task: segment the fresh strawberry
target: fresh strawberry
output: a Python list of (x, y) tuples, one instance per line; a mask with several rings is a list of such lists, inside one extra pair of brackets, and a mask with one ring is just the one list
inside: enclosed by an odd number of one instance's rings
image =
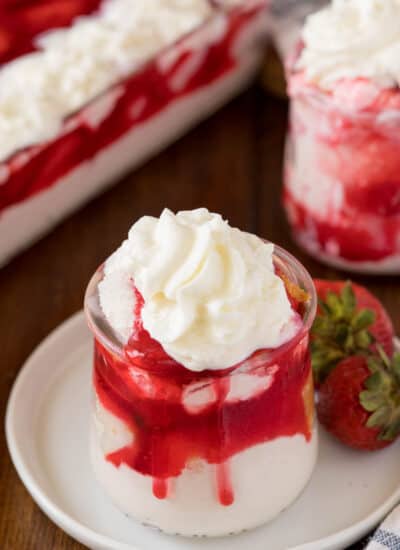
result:
[(400, 432), (400, 353), (395, 354), (391, 362), (381, 348), (379, 353), (374, 357), (353, 356), (343, 360), (334, 368), (320, 387), (317, 411), (319, 420), (324, 427), (341, 441), (350, 447), (366, 450), (376, 450), (387, 446), (397, 438)]
[(319, 300), (319, 309), (312, 330), (312, 339), (311, 344), (313, 371), (316, 384), (320, 384), (340, 361), (350, 356), (359, 354), (367, 355), (376, 350), (376, 344), (380, 345), (388, 356), (392, 356), (394, 331), (391, 320), (382, 305), (367, 289), (352, 282), (314, 280)]

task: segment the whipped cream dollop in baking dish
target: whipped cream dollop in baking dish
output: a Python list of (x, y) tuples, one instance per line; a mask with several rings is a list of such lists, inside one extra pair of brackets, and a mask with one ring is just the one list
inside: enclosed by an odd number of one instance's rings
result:
[(78, 110), (95, 97), (126, 76), (164, 47), (172, 43), (204, 22), (212, 13), (211, 3), (206, 0), (105, 0), (97, 13), (76, 18), (70, 27), (49, 31), (36, 38), (37, 51), (22, 56), (3, 66), (0, 71), (0, 162), (19, 149), (53, 138), (61, 130), (64, 118)]
[(282, 280), (275, 272), (273, 261), (274, 246), (253, 235), (232, 227), (217, 214), (210, 213), (205, 209), (175, 213), (165, 209), (159, 218), (145, 216), (135, 223), (121, 246), (105, 263), (103, 280), (99, 285), (99, 298), (105, 316), (123, 343), (127, 343), (134, 327), (135, 296), (134, 287), (139, 291), (145, 301), (141, 313), (143, 326), (170, 356), (190, 370), (220, 369), (232, 366), (245, 359), (258, 349), (278, 347), (292, 338), (301, 326), (301, 319), (291, 306)]
[(304, 70), (306, 78), (324, 89), (332, 89), (338, 80), (360, 78), (370, 79), (382, 87), (391, 87), (400, 85), (400, 0), (333, 0), (330, 5), (307, 17), (302, 36), (304, 47), (297, 64), (297, 69)]

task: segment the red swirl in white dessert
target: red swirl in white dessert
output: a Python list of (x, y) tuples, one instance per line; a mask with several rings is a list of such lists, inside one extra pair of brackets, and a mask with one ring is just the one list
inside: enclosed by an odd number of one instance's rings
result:
[(289, 72), (289, 87), (291, 98), (290, 134), (287, 146), (284, 201), (292, 228), (297, 240), (313, 254), (322, 259), (353, 269), (400, 272), (400, 90), (396, 88), (383, 88), (369, 80), (362, 79), (342, 80), (331, 90), (322, 90), (307, 80), (303, 72), (298, 72), (291, 66)]
[[(103, 407), (123, 422), (132, 433), (132, 443), (107, 455), (106, 459), (117, 467), (125, 464), (139, 473), (153, 477), (153, 493), (158, 498), (167, 498), (169, 482), (178, 477), (193, 459), (200, 459), (218, 466), (217, 473), (218, 500), (225, 506), (233, 503), (235, 489), (229, 474), (229, 458), (251, 446), (281, 437), (302, 434), (308, 442), (312, 433), (313, 420), (312, 387), (307, 333), (302, 330), (289, 343), (274, 351), (272, 361), (268, 350), (260, 350), (242, 363), (230, 369), (195, 372), (190, 371), (169, 357), (158, 342), (151, 338), (142, 325), (140, 313), (144, 301), (137, 293), (135, 330), (124, 350), (124, 356), (119, 357), (111, 353), (97, 340), (95, 346), (94, 383), (97, 397)], [(249, 397), (245, 386), (251, 387)]]
[(120, 509), (130, 516), (170, 532), (188, 535), (224, 535), (257, 526), (273, 518), (293, 501), (308, 481), (315, 463), (317, 446), (311, 369), (308, 345), (310, 328), (315, 312), (315, 296), (311, 280), (301, 266), (283, 251), (253, 236), (230, 227), (218, 216), (201, 210), (174, 215), (166, 210), (159, 219), (144, 217), (135, 224), (129, 233), (129, 237), (94, 276), (86, 294), (86, 310), (95, 341), (93, 382), (94, 400), (91, 448), (94, 471), (101, 484)]
[(75, 17), (94, 13), (98, 8), (102, 0), (59, 0), (55, 2), (51, 0), (4, 0), (0, 6), (0, 66), (5, 64), (21, 56), (36, 50), (35, 39), (41, 33), (57, 28), (68, 27)]
[(312, 254), (324, 261), (338, 266), (361, 271), (388, 272), (400, 272), (400, 29), (398, 22), (400, 15), (400, 4), (398, 0), (336, 0), (307, 18), (302, 33), (302, 39), (287, 64), (291, 113), (285, 172), (285, 189), (284, 200), (295, 238)]
[[(226, 12), (221, 8), (213, 8), (215, 17), (168, 47), (109, 90), (89, 103), (77, 113), (67, 117), (64, 122), (60, 133), (53, 139), (41, 142), (16, 152), (0, 165), (0, 211), (23, 201), (51, 187), (64, 176), (81, 164), (96, 157), (101, 151), (118, 140), (134, 128), (138, 128), (175, 102), (205, 88), (236, 68), (239, 61), (236, 57), (235, 48), (243, 30), (264, 10), (265, 2), (251, 2), (251, 7), (243, 5)], [(40, 4), (28, 2), (14, 11), (3, 6), (0, 17), (0, 59), (4, 62), (27, 53), (34, 48), (34, 40), (43, 31), (70, 25), (75, 16), (94, 12), (100, 3), (88, 2), (57, 5), (57, 13), (45, 2)], [(15, 42), (15, 37), (8, 37), (6, 27), (18, 28), (25, 25), (27, 29), (22, 42)]]

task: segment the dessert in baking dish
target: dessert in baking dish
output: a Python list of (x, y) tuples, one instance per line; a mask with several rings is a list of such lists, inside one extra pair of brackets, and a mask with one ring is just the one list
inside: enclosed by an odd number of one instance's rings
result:
[(291, 256), (272, 244), (230, 226), (218, 215), (200, 209), (175, 215), (165, 209), (160, 218), (144, 217), (131, 227), (128, 238), (97, 272), (90, 283), (86, 294), (86, 314), (95, 339), (93, 382), (94, 393), (91, 446), (92, 462), (97, 479), (118, 507), (129, 516), (168, 532), (184, 535), (222, 536), (255, 527), (273, 518), (294, 501), (309, 480), (316, 462), (317, 444), (310, 359), (308, 350), (309, 330), (314, 317), (316, 304), (313, 284), (304, 268)]
[(74, 0), (60, 1), (3, 2), (0, 11), (0, 264), (114, 179), (173, 140), (197, 121), (209, 114), (247, 83), (254, 72), (262, 55), (265, 30), (265, 1), (151, 0)]
[(291, 119), (285, 171), (285, 203), (294, 236), (311, 254), (328, 263), (351, 270), (380, 273), (400, 273), (400, 26), (400, 2), (396, 0), (334, 0), (332, 4), (308, 18), (303, 31), (303, 39), (288, 63), (289, 92), (291, 97)]

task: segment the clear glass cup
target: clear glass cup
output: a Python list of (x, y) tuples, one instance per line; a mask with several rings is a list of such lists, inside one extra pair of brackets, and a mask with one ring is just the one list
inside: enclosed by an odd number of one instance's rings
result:
[(91, 438), (91, 458), (96, 477), (118, 508), (132, 518), (174, 534), (216, 536), (230, 534), (254, 527), (272, 519), (295, 500), (307, 483), (315, 465), (317, 450), (317, 434), (314, 419), (314, 400), (309, 348), (309, 331), (316, 312), (316, 297), (312, 280), (304, 268), (288, 253), (276, 246), (274, 260), (278, 272), (307, 291), (310, 299), (299, 308), (302, 320), (301, 328), (293, 339), (275, 350), (260, 350), (235, 367), (217, 371), (192, 372), (175, 362), (149, 337), (140, 340), (134, 335), (125, 349), (116, 338), (99, 307), (98, 286), (103, 276), (102, 267), (95, 273), (86, 292), (85, 309), (89, 326), (94, 336), (93, 402)]
[[(352, 271), (381, 274), (400, 273), (400, 91), (393, 90), (383, 91), (375, 97), (376, 91), (365, 82), (352, 81), (340, 92), (329, 94), (310, 86), (295, 87), (295, 92), (291, 94), (290, 127), (287, 139), (285, 170), (284, 203), (295, 240), (314, 257), (323, 262)], [(351, 101), (352, 96), (368, 99), (369, 92), (373, 98), (370, 106)], [(289, 90), (293, 80), (299, 77), (289, 72)], [(344, 97), (348, 88), (348, 98)]]

